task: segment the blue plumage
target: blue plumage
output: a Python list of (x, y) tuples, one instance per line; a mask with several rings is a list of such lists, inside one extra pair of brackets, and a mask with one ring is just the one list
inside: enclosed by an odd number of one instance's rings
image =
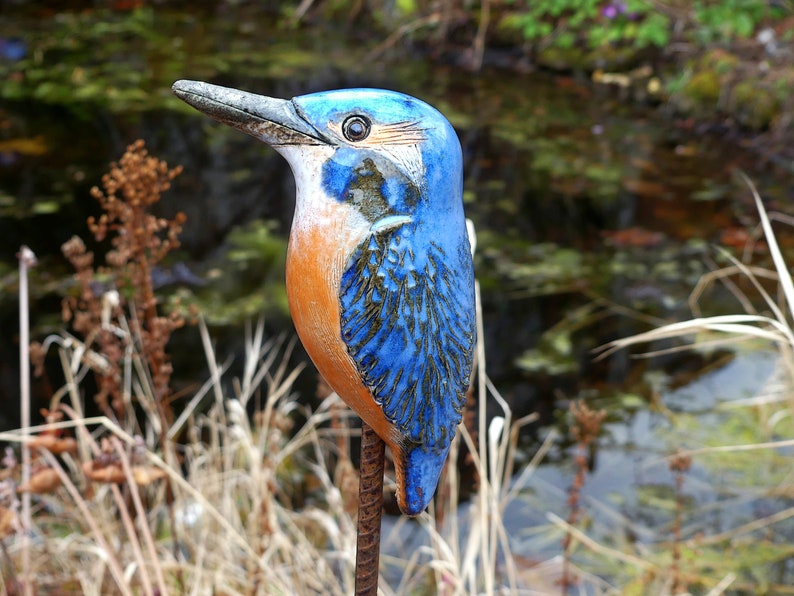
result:
[[(339, 296), (342, 338), (359, 371), (387, 419), (400, 430), (405, 471), (404, 510), (412, 515), (424, 509), (435, 490), (437, 480), (459, 423), (470, 378), (475, 336), (473, 270), (463, 211), (461, 153), (457, 138), (447, 120), (427, 104), (400, 95), (368, 90), (333, 92), (333, 97), (355, 95), (355, 114), (388, 128), (382, 142), (363, 147), (340, 145), (322, 166), (322, 185), (329, 197), (352, 205), (372, 223), (372, 232), (351, 255), (341, 279)], [(305, 117), (325, 136), (335, 130), (316, 123), (344, 121), (349, 115), (322, 93), (294, 100)]]
[(446, 451), (458, 425), (471, 369), (474, 324), (471, 306), (470, 278), (465, 267), (451, 268), (444, 250), (432, 242), (419, 250), (408, 238), (416, 234), (417, 223), (411, 223), (380, 236), (373, 235), (351, 258), (350, 265), (343, 274), (340, 294), (343, 338), (364, 379), (388, 419), (399, 427), (405, 438), (407, 447), (420, 446), (423, 450)]

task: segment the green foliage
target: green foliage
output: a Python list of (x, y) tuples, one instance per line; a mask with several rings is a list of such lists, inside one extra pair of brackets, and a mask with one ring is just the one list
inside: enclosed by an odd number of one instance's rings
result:
[(0, 60), (0, 99), (15, 101), (33, 100), (43, 104), (60, 104), (91, 119), (97, 106), (117, 113), (127, 113), (164, 107), (193, 112), (170, 93), (171, 83), (187, 74), (197, 79), (207, 80), (231, 72), (250, 72), (259, 77), (285, 79), (318, 66), (317, 52), (343, 69), (351, 68), (360, 58), (351, 46), (344, 52), (335, 53), (317, 48), (320, 43), (333, 48), (338, 34), (329, 28), (304, 43), (295, 43), (296, 32), (285, 26), (268, 26), (268, 36), (257, 35), (251, 23), (241, 19), (225, 18), (202, 20), (202, 14), (141, 8), (126, 12), (103, 10), (59, 13), (57, 18), (41, 22), (20, 20), (20, 37), (28, 51), (18, 60)]
[[(582, 49), (601, 50), (613, 46), (626, 46), (636, 50), (650, 47), (663, 48), (670, 43), (673, 30), (673, 22), (669, 12), (659, 10), (658, 6), (646, 0), (549, 0), (534, 2), (528, 0), (523, 2), (510, 2), (501, 22), (502, 28), (519, 32), (525, 41), (531, 42), (538, 48), (570, 49), (576, 45)], [(752, 37), (764, 19), (780, 17), (782, 9), (762, 0), (729, 0), (723, 1), (699, 0), (675, 16), (677, 21), (690, 24), (683, 31), (687, 41), (701, 43), (727, 42), (735, 39)]]
[[(640, 49), (648, 47), (664, 47), (670, 40), (670, 32), (671, 24), (668, 16), (651, 8), (647, 3), (635, 0), (624, 4), (619, 2), (601, 3), (602, 7), (598, 20), (587, 30), (587, 41), (589, 46), (594, 49), (602, 48), (609, 45), (627, 45), (636, 49)], [(613, 17), (610, 8), (616, 12)]]
[(30, 51), (17, 62), (8, 61), (0, 64), (0, 75), (5, 79), (0, 94), (4, 99), (21, 100), (32, 98), (41, 102), (71, 104), (90, 101), (109, 106), (121, 111), (150, 106), (158, 96), (146, 92), (160, 86), (167, 88), (158, 76), (172, 76), (155, 67), (167, 56), (184, 56), (156, 25), (154, 11), (137, 10), (121, 15), (97, 12), (75, 13), (62, 13), (47, 29), (27, 28), (23, 38)]
[(284, 276), (286, 241), (277, 234), (275, 223), (271, 221), (255, 220), (243, 227), (233, 230), (229, 235), (229, 247), (209, 273), (210, 283), (195, 295), (191, 290), (183, 289), (178, 298), (183, 305), (190, 304), (198, 308), (209, 323), (219, 325), (238, 324), (263, 312), (269, 315), (288, 313)]
[(696, 26), (694, 32), (695, 40), (702, 43), (725, 42), (738, 38), (747, 38), (752, 36), (760, 23), (764, 18), (780, 16), (782, 10), (771, 3), (759, 0), (697, 0), (692, 4), (693, 20)]
[(410, 15), (414, 14), (417, 10), (417, 5), (415, 0), (396, 0), (396, 6), (401, 13), (406, 15)]
[(543, 2), (516, 3), (502, 19), (502, 27), (519, 31), (525, 40), (532, 42), (541, 47), (568, 49), (578, 45), (587, 49), (601, 49), (613, 45), (626, 45), (639, 49), (650, 46), (662, 47), (669, 42), (671, 24), (668, 16), (655, 10), (650, 4), (641, 0), (616, 1), (608, 2), (601, 0), (550, 0)]

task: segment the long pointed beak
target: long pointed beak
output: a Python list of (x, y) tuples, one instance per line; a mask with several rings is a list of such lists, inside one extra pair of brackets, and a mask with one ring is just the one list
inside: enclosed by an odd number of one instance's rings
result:
[(301, 117), (291, 101), (253, 94), (238, 90), (197, 81), (179, 80), (173, 84), (172, 89), (175, 95), (198, 110), (223, 123), (238, 129), (272, 146), (297, 145), (325, 145), (329, 143), (322, 134)]

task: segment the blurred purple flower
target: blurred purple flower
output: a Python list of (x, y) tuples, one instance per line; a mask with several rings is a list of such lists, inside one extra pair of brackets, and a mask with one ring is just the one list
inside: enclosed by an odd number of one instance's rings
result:
[(625, 14), (626, 10), (626, 6), (625, 1), (621, 0), (614, 0), (603, 7), (601, 11), (601, 15), (609, 19), (612, 19), (616, 17), (620, 14)]

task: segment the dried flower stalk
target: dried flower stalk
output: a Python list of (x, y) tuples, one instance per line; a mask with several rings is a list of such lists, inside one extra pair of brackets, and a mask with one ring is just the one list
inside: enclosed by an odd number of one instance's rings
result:
[(132, 314), (128, 324), (136, 348), (148, 365), (152, 382), (152, 393), (165, 428), (171, 419), (171, 410), (168, 404), (169, 386), (172, 369), (166, 348), (172, 332), (185, 323), (179, 315), (161, 316), (157, 311), (157, 302), (151, 275), (154, 267), (179, 245), (178, 235), (185, 220), (184, 214), (178, 213), (173, 219), (157, 218), (149, 211), (170, 187), (172, 180), (181, 173), (181, 165), (170, 169), (166, 163), (148, 154), (141, 139), (128, 146), (119, 162), (111, 164), (110, 171), (102, 177), (102, 189), (95, 187), (90, 192), (99, 202), (104, 212), (98, 219), (89, 218), (88, 226), (98, 243), (110, 237), (112, 249), (106, 254), (106, 267), (96, 267), (93, 254), (79, 237), (74, 237), (62, 246), (63, 253), (75, 268), (81, 294), (65, 298), (63, 305), (63, 317), (84, 339), (87, 346), (96, 342), (103, 361), (90, 363), (98, 374), (97, 404), (104, 410), (111, 408), (118, 417), (124, 414), (125, 406), (122, 385), (123, 361), (131, 340), (114, 321), (120, 321), (126, 310)]

